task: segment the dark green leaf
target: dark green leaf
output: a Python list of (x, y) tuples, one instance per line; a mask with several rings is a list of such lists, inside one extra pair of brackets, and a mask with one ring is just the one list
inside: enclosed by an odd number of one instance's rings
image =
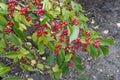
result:
[(109, 51), (107, 47), (103, 46), (100, 46), (100, 48), (102, 52), (105, 56), (107, 55)]
[(76, 64), (80, 64), (82, 62), (79, 56), (75, 55), (74, 54), (73, 59), (74, 63)]
[(53, 53), (49, 53), (51, 54), (47, 57), (47, 64), (49, 65), (53, 65), (54, 61), (54, 59), (55, 55)]
[(107, 39), (100, 41), (100, 45), (105, 45), (109, 46), (113, 44), (114, 40), (112, 39)]
[(64, 63), (65, 58), (65, 54), (62, 49), (56, 57), (57, 63), (58, 65), (62, 65), (63, 61)]
[(23, 33), (25, 32), (23, 32), (17, 28), (15, 27), (13, 27), (13, 30), (18, 37), (22, 39), (26, 38), (26, 35)]
[(62, 71), (63, 75), (68, 75), (69, 73), (68, 62), (64, 62), (64, 64), (63, 62), (61, 66), (60, 64), (60, 68)]
[(96, 48), (91, 44), (89, 45), (88, 45), (87, 49), (88, 53), (91, 53), (89, 54), (95, 58), (98, 57), (98, 52)]
[(5, 80), (24, 80), (22, 78), (13, 76), (14, 77), (9, 77), (2, 79)]
[(78, 71), (82, 71), (83, 69), (81, 64), (74, 64), (74, 68)]

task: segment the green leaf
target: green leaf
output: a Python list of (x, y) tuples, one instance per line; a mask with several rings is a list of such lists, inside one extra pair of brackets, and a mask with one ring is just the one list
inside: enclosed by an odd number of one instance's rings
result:
[(109, 51), (107, 47), (103, 46), (100, 46), (100, 48), (102, 52), (105, 56), (107, 55)]
[(23, 31), (27, 29), (25, 25), (20, 23), (19, 25), (19, 29), (22, 31)]
[(110, 38), (103, 40), (100, 41), (100, 45), (105, 45), (109, 46), (113, 44), (114, 40), (112, 39), (108, 39)]
[(65, 62), (71, 61), (70, 60), (72, 56), (72, 54), (66, 54), (65, 57)]
[(68, 62), (63, 62), (65, 63), (61, 63), (63, 64), (59, 66), (60, 70), (62, 70), (63, 75), (68, 75), (69, 73)]
[(47, 11), (51, 9), (52, 9), (52, 3), (48, 0), (44, 0), (43, 3), (43, 9)]
[(1, 54), (0, 55), (1, 57), (5, 57), (13, 59), (19, 56), (20, 55), (16, 52), (7, 52), (9, 53)]
[(91, 43), (90, 45), (88, 45), (87, 49), (88, 53), (91, 53), (89, 54), (95, 58), (98, 57), (99, 53), (98, 55), (98, 51)]
[(35, 32), (34, 34), (33, 32), (32, 39), (36, 44), (38, 41), (38, 39)]
[(24, 80), (22, 78), (13, 76), (12, 77), (8, 77), (3, 79), (4, 80)]
[(73, 26), (73, 31), (71, 35), (70, 36), (70, 44), (73, 40), (77, 39), (77, 38), (79, 34), (79, 30), (78, 26)]
[(37, 8), (31, 3), (28, 5), (31, 7), (29, 8), (33, 10)]
[(53, 42), (48, 42), (47, 46), (48, 46), (51, 51), (53, 51), (55, 47), (54, 46), (52, 43)]
[(2, 38), (0, 41), (0, 48), (5, 48), (6, 46), (5, 42)]
[(61, 72), (54, 72), (54, 77), (57, 79), (59, 79), (61, 74)]
[(4, 23), (8, 22), (7, 21), (1, 14), (0, 16), (0, 21)]
[(44, 47), (45, 47), (43, 42), (39, 42), (38, 45), (39, 50), (40, 54), (44, 54)]
[(74, 59), (73, 60), (75, 64), (80, 64), (82, 62), (79, 56), (75, 55), (73, 57)]
[(0, 68), (5, 67), (5, 66), (1, 61), (0, 64)]
[(25, 64), (21, 63), (20, 66), (22, 69), (30, 71), (34, 71), (33, 67), (30, 65)]
[(47, 64), (49, 65), (53, 65), (54, 61), (54, 59), (55, 55), (53, 53), (49, 53), (51, 54), (47, 57)]
[(7, 5), (3, 3), (0, 3), (0, 14), (7, 14)]
[(71, 1), (71, 5), (74, 11), (79, 12), (81, 11), (82, 13), (82, 6), (81, 5), (76, 3), (73, 1)]
[(29, 15), (31, 19), (36, 19), (37, 17), (37, 16), (31, 13)]
[(89, 21), (88, 20), (88, 18), (83, 15), (85, 14), (80, 14), (78, 17), (79, 20), (85, 22)]
[(47, 12), (45, 12), (45, 14), (49, 19), (53, 19), (55, 17), (53, 15)]
[(28, 26), (30, 26), (30, 23), (26, 21), (26, 20), (25, 16), (21, 15), (21, 19), (22, 23), (23, 23)]
[(82, 65), (80, 64), (74, 64), (74, 68), (78, 71), (82, 71), (83, 69)]
[(14, 14), (13, 15), (16, 22), (19, 22), (21, 18), (20, 17), (20, 13), (18, 12), (14, 12)]
[(63, 61), (64, 63), (65, 57), (65, 52), (62, 51), (64, 50), (60, 50), (60, 51), (56, 57), (57, 63), (58, 65), (62, 65)]
[(73, 31), (73, 29), (71, 25), (70, 25), (66, 28), (68, 28), (68, 32), (70, 36)]
[(10, 67), (4, 67), (0, 68), (0, 76), (2, 76), (6, 74), (6, 73), (10, 71)]
[(37, 66), (39, 69), (43, 70), (44, 66), (43, 64), (37, 64)]
[(11, 33), (9, 36), (12, 43), (13, 43), (17, 46), (21, 46), (22, 44), (20, 40), (16, 35)]
[(25, 32), (23, 32), (17, 28), (15, 27), (13, 27), (13, 30), (18, 37), (22, 39), (26, 38), (26, 35), (23, 33)]

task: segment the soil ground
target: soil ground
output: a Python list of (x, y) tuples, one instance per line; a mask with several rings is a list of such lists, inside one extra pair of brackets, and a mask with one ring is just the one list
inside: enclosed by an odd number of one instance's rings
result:
[[(89, 19), (89, 26), (90, 26), (95, 30), (100, 32), (101, 33), (99, 34), (105, 38), (111, 37), (109, 38), (114, 38), (115, 42), (114, 43), (109, 49), (109, 53), (108, 55), (104, 57), (105, 56), (100, 56), (97, 60), (93, 60), (90, 58), (88, 58), (84, 60), (86, 62), (83, 64), (87, 65), (85, 67), (85, 71), (81, 74), (88, 76), (88, 80), (120, 80), (120, 0), (79, 0), (80, 4), (82, 5), (84, 9), (87, 14), (86, 15)], [(86, 57), (85, 55), (84, 59)]]

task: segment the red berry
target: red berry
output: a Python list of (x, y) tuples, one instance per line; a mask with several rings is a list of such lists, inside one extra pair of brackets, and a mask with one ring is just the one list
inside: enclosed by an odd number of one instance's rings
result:
[(75, 26), (78, 26), (79, 22), (77, 20), (75, 23)]
[(68, 30), (66, 28), (63, 32), (64, 35), (68, 35)]
[(63, 46), (61, 44), (57, 44), (56, 47), (56, 49), (59, 49)]
[(79, 29), (80, 31), (84, 29), (80, 27)]
[(63, 25), (68, 26), (68, 23), (65, 21), (63, 21), (62, 24), (65, 24)]
[(5, 34), (9, 34), (11, 32), (11, 28), (6, 27), (4, 30)]
[(80, 38), (78, 38), (75, 40), (75, 44), (78, 44), (78, 46), (81, 42)]
[(101, 40), (97, 39), (93, 41), (95, 42), (93, 43), (96, 43), (101, 42), (99, 41)]
[(26, 19), (28, 22), (32, 19), (28, 16), (27, 15)]
[(21, 10), (20, 8), (20, 13), (21, 15), (25, 15), (25, 11), (23, 7)]
[(87, 42), (89, 42), (90, 38), (91, 37), (88, 37), (84, 40)]
[(55, 49), (54, 52), (55, 55), (58, 55), (59, 51), (58, 49)]
[(71, 53), (74, 54), (75, 54), (75, 50), (71, 50)]
[(93, 45), (98, 49), (99, 48), (99, 44), (95, 43)]
[(44, 10), (42, 9), (38, 9), (36, 13), (39, 15), (43, 15), (42, 16), (44, 15)]
[(9, 26), (13, 26), (14, 25), (13, 22), (8, 21), (7, 24)]
[(73, 23), (74, 23), (78, 20), (75, 18), (74, 18), (70, 21)]
[(90, 32), (86, 31), (84, 33), (88, 36), (90, 36)]
[(73, 62), (69, 62), (68, 65), (68, 67), (73, 67)]
[(40, 25), (36, 23), (35, 22), (34, 27), (38, 27)]
[(42, 36), (43, 32), (41, 29), (38, 29), (37, 32), (37, 37), (40, 38), (38, 37)]

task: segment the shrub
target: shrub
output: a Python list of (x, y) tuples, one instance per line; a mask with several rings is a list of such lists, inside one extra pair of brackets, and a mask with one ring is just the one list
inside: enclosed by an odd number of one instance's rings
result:
[[(113, 40), (109, 39), (102, 39), (98, 32), (96, 32), (91, 29), (89, 29), (86, 23), (88, 20), (88, 18), (84, 16), (84, 12), (82, 9), (81, 5), (73, 1), (67, 0), (15, 0), (7, 0), (6, 2), (0, 3), (0, 57), (1, 59), (5, 57), (6, 58), (11, 60), (10, 66), (5, 66), (4, 62), (0, 62), (0, 76), (6, 75), (11, 69), (13, 64), (19, 64), (21, 69), (30, 71), (30, 72), (34, 71), (38, 71), (43, 74), (47, 69), (47, 72), (51, 74), (52, 73), (55, 78), (55, 79), (59, 79), (60, 75), (64, 75), (69, 73), (69, 68), (73, 66), (76, 70), (80, 71), (83, 69), (82, 64), (82, 62), (80, 58), (76, 52), (78, 48), (82, 51), (86, 52), (94, 58), (98, 58), (97, 57), (102, 54), (107, 56), (108, 50), (108, 46), (110, 46), (113, 42)], [(20, 79), (17, 77), (12, 77), (8, 78), (5, 78), (5, 80), (12, 79)], [(78, 53), (81, 54), (83, 53)]]

